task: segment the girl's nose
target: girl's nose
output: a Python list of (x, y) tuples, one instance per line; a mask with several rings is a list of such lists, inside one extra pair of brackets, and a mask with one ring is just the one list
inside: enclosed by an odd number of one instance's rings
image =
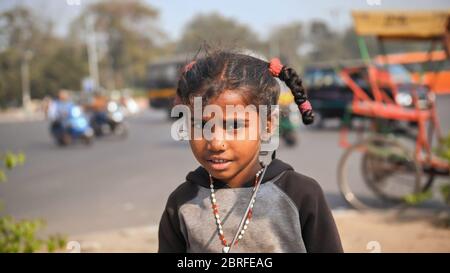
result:
[(227, 146), (225, 137), (224, 133), (225, 134), (224, 130), (221, 128), (214, 128), (211, 133), (212, 133), (211, 138), (208, 142), (207, 148), (211, 151), (216, 152), (222, 151), (226, 150)]

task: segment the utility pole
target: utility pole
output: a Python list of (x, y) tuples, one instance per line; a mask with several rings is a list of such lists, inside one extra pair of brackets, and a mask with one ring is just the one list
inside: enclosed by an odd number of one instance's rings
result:
[(95, 31), (93, 24), (93, 19), (92, 17), (88, 17), (85, 22), (86, 31), (87, 35), (87, 45), (88, 57), (90, 77), (93, 82), (93, 90), (97, 90), (99, 86), (99, 79), (98, 60)]
[(23, 55), (23, 58), (21, 64), (21, 73), (22, 95), (22, 106), (23, 108), (27, 113), (30, 109), (30, 104), (31, 100), (30, 93), (30, 78), (29, 67), (29, 63), (33, 56), (33, 54), (31, 50), (26, 50)]

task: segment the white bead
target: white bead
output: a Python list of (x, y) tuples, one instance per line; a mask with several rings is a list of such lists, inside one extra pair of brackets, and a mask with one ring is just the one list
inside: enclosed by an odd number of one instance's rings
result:
[(213, 193), (211, 193), (211, 197), (214, 198), (215, 198), (215, 194)]
[(246, 230), (248, 226), (247, 225), (246, 223), (243, 228), (245, 230)]
[(219, 232), (220, 233), (218, 234), (223, 235), (223, 231), (220, 227)]
[(244, 237), (241, 235), (239, 235), (238, 238), (240, 240)]
[(240, 234), (243, 235), (244, 235), (245, 231), (246, 230), (241, 230)]
[(219, 215), (217, 214), (215, 214), (215, 218), (218, 219), (219, 219)]
[(212, 198), (212, 202), (215, 203), (216, 203), (216, 199), (214, 198)]
[(220, 219), (216, 219), (217, 224), (221, 225), (219, 224), (221, 223)]
[(248, 225), (249, 224), (249, 220), (248, 218), (245, 222), (245, 225)]

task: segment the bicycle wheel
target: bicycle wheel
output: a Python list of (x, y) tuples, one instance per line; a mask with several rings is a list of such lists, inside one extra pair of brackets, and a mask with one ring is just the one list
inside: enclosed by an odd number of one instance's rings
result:
[(339, 161), (338, 170), (338, 183), (341, 193), (346, 201), (353, 207), (358, 209), (379, 208), (388, 208), (402, 204), (405, 196), (419, 192), (421, 187), (422, 168), (414, 158), (412, 151), (393, 139), (388, 137), (376, 135), (371, 137), (356, 144), (347, 149)]

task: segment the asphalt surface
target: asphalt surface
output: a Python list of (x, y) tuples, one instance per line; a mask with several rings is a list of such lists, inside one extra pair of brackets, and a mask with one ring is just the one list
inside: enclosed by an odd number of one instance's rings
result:
[[(169, 194), (183, 181), (186, 174), (198, 166), (187, 142), (177, 142), (171, 139), (170, 134), (171, 122), (166, 119), (165, 113), (153, 110), (147, 110), (136, 116), (128, 119), (130, 134), (127, 139), (121, 140), (108, 137), (96, 141), (89, 147), (79, 144), (64, 148), (54, 145), (49, 135), (47, 122), (21, 122), (0, 124), (0, 150), (22, 151), (26, 153), (27, 161), (25, 165), (8, 172), (8, 181), (0, 185), (0, 199), (4, 204), (4, 213), (20, 218), (43, 218), (47, 223), (47, 232), (60, 232), (66, 234), (75, 234), (134, 226), (157, 224)], [(328, 129), (320, 131), (300, 128), (300, 144), (292, 148), (281, 145), (277, 157), (291, 164), (297, 171), (316, 179), (322, 187), (330, 206), (334, 209), (348, 208), (339, 193), (336, 180), (336, 169), (338, 160), (343, 151), (338, 144), (337, 123), (329, 124)], [(445, 96), (438, 99), (439, 113), (444, 132), (450, 130), (450, 96)]]

